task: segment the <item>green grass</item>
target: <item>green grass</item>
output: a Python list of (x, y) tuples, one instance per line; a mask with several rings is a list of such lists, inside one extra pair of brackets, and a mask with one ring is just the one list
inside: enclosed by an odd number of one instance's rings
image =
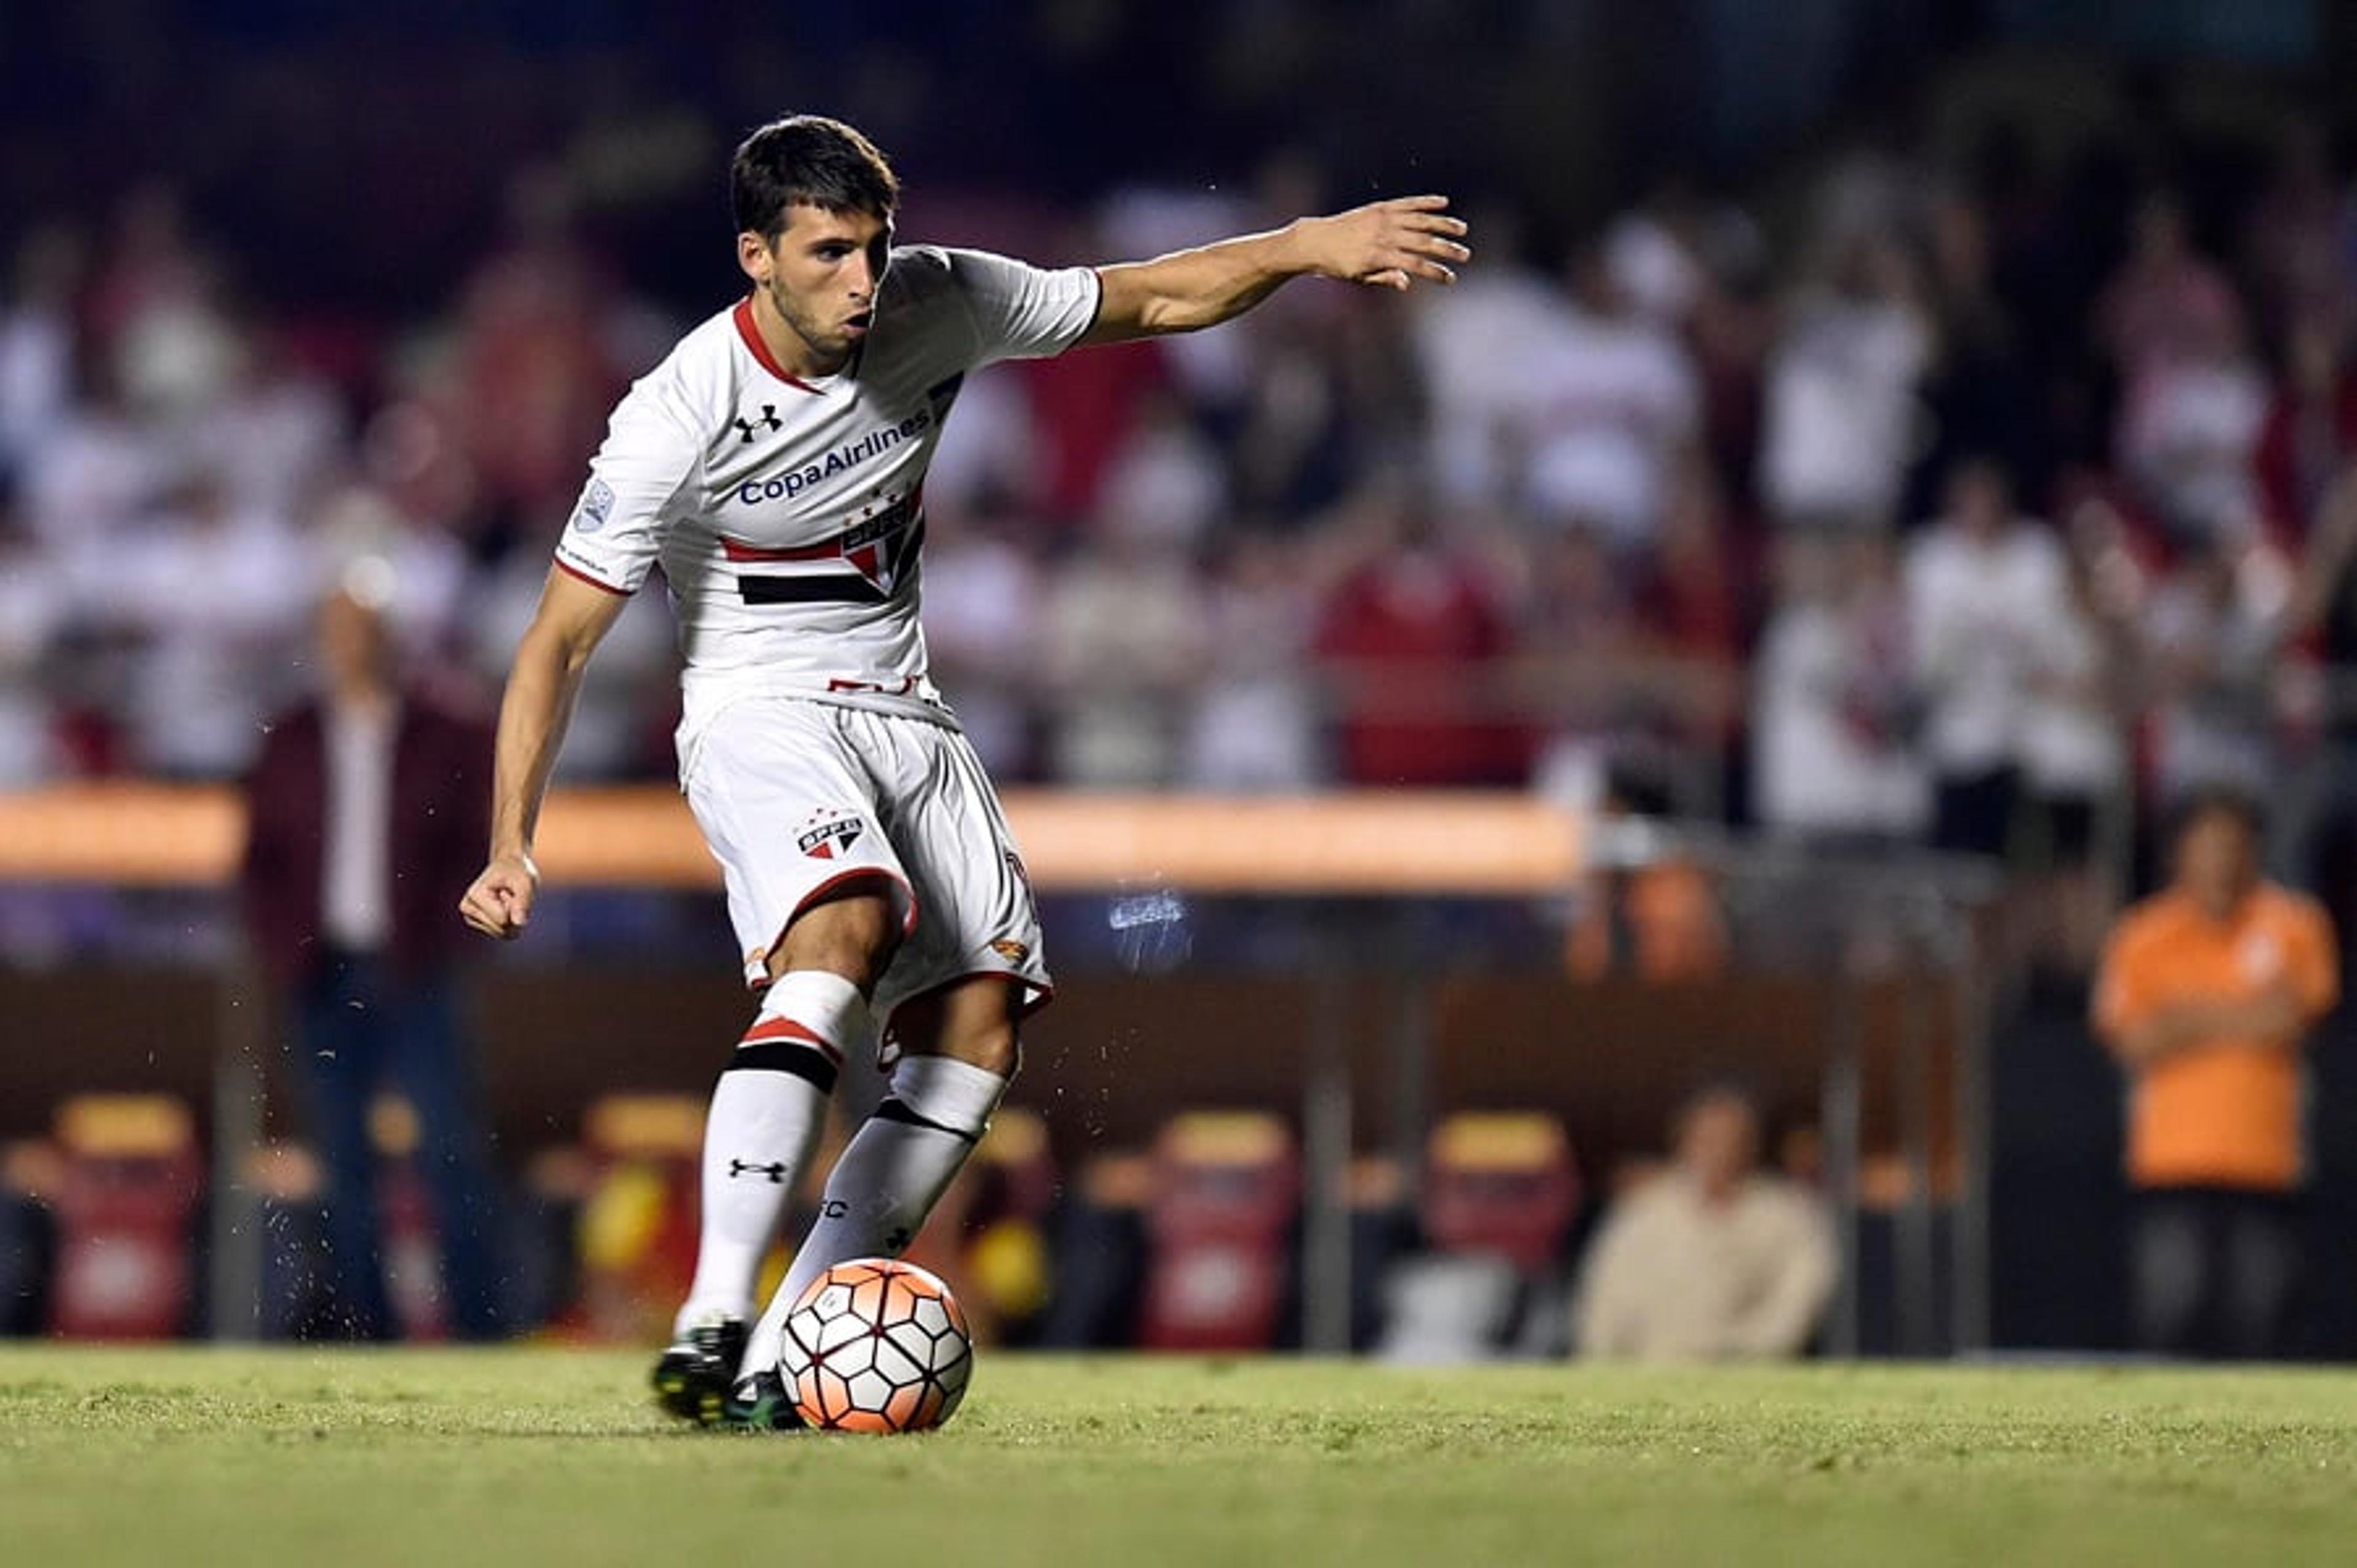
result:
[(1403, 1563), (1500, 1568), (1528, 1563), (1861, 1565), (2342, 1563), (2357, 1561), (2357, 1377), (2337, 1372), (1835, 1368), (1661, 1371), (1550, 1367), (1415, 1373), (1336, 1363), (985, 1357), (969, 1402), (943, 1434), (907, 1439), (734, 1436), (674, 1430), (640, 1402), (640, 1355), (537, 1349), (436, 1352), (74, 1348), (0, 1347), (0, 1563), (400, 1563), (1061, 1564)]

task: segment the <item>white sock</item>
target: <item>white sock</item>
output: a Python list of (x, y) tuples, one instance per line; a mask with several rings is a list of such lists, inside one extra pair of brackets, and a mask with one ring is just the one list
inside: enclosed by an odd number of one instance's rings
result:
[(705, 1132), (701, 1174), (701, 1220), (697, 1265), (688, 1296), (675, 1318), (675, 1334), (710, 1317), (747, 1316), (761, 1263), (815, 1147), (844, 1051), (860, 1047), (869, 1025), (866, 1004), (851, 981), (822, 971), (795, 971), (781, 977), (766, 992), (759, 1013), (715, 1086)]
[(820, 1214), (749, 1341), (743, 1365), (754, 1370), (774, 1364), (781, 1348), (785, 1317), (808, 1285), (829, 1267), (856, 1258), (898, 1255), (904, 1251), (977, 1144), (1008, 1084), (1006, 1077), (945, 1057), (914, 1056), (902, 1058), (890, 1076), (892, 1092), (855, 1134), (831, 1172)]

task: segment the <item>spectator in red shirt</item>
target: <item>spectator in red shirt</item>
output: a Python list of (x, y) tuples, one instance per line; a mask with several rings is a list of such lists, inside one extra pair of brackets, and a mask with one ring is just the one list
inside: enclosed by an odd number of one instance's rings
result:
[(246, 788), (251, 828), (240, 875), (240, 896), (255, 952), (276, 987), (327, 1180), (328, 1303), (333, 1332), (366, 1339), (387, 1337), (397, 1328), (387, 1289), (369, 1112), (379, 1089), (397, 1085), (419, 1120), (421, 1170), (431, 1197), (453, 1333), (467, 1338), (494, 1337), (504, 1329), (494, 1247), (494, 1187), (459, 1004), (461, 925), (450, 917), (489, 829), (490, 733), (481, 723), (444, 707), (402, 678), (383, 614), (385, 575), (381, 563), (356, 566), (321, 608), (317, 629), (321, 691), (272, 725)]
[(2323, 501), (2325, 494), (2357, 451), (2357, 377), (2350, 374), (2343, 332), (2335, 319), (2312, 312), (2295, 322), (2288, 336), (2286, 373), (2277, 386), (2261, 434), (2255, 457), (2256, 475), (2270, 530), (2280, 542), (2303, 536)]
[(1512, 695), (1498, 676), (1512, 639), (1507, 616), (1475, 567), (1437, 538), (1426, 499), (1412, 485), (1381, 481), (1361, 492), (1351, 510), (1371, 553), (1365, 563), (1345, 575), (1325, 606), (1315, 644), (1339, 721), (1340, 776), (1355, 785), (1440, 787), (1519, 784), (1527, 769), (1527, 740), (1507, 710)]

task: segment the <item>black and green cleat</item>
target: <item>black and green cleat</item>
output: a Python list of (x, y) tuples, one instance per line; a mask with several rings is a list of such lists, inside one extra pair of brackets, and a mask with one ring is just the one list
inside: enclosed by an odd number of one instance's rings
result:
[(747, 1343), (748, 1330), (743, 1320), (732, 1317), (710, 1320), (688, 1328), (662, 1353), (651, 1378), (659, 1405), (669, 1414), (706, 1426), (719, 1425)]
[(739, 1380), (725, 1400), (717, 1423), (722, 1429), (752, 1432), (777, 1432), (801, 1430), (806, 1426), (777, 1370), (769, 1368)]

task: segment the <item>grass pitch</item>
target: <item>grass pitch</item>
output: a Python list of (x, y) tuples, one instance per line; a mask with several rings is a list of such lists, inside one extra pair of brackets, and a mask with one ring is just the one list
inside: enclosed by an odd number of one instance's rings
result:
[(448, 1351), (96, 1349), (0, 1347), (0, 1563), (605, 1564), (1862, 1564), (2347, 1563), (2357, 1561), (2357, 1376), (2341, 1372), (1838, 1368), (1632, 1370), (1556, 1366), (1416, 1373), (1340, 1363), (985, 1357), (967, 1404), (943, 1434), (907, 1440), (708, 1434), (670, 1426), (640, 1400), (645, 1356), (550, 1349)]

